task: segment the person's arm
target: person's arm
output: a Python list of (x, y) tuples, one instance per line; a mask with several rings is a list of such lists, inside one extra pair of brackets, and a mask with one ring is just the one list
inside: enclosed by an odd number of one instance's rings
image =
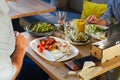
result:
[(95, 24), (102, 25), (106, 25), (106, 21), (103, 19), (97, 19), (95, 15), (91, 15), (86, 19), (86, 23), (89, 24)]
[(11, 79), (14, 80), (15, 80), (20, 71), (21, 67), (22, 67), (23, 59), (27, 49), (28, 43), (25, 37), (24, 39), (24, 36), (20, 36), (22, 35), (16, 37), (16, 47), (14, 52), (11, 57), (12, 64), (16, 67), (16, 72), (13, 78)]
[(87, 23), (89, 24), (93, 24), (106, 25), (110, 25), (112, 22), (113, 17), (112, 6), (112, 0), (110, 0), (108, 4), (108, 6), (106, 12), (102, 15), (104, 16), (101, 16), (98, 20), (95, 15), (90, 15), (86, 20)]
[(103, 16), (102, 16), (99, 18), (105, 20), (107, 26), (108, 25), (112, 24), (112, 21), (114, 17), (113, 14), (112, 5), (113, 7), (113, 0), (110, 0), (108, 4), (107, 9)]

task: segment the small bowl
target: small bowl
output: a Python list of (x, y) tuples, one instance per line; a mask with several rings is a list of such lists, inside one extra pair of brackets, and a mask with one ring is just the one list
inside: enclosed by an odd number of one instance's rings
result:
[[(26, 26), (26, 30), (32, 35), (35, 37), (49, 36), (53, 34), (56, 29), (55, 25), (50, 23), (44, 22), (37, 22), (39, 23), (34, 23), (30, 25)], [(50, 31), (49, 30), (47, 31), (43, 32), (37, 31), (36, 33), (36, 29), (38, 29), (34, 27), (37, 27), (38, 27), (39, 24), (43, 25), (44, 23), (48, 25), (50, 25), (54, 28)], [(36, 24), (37, 26), (35, 26)], [(43, 26), (42, 25), (42, 27), (43, 27)], [(34, 28), (34, 31), (33, 29)]]

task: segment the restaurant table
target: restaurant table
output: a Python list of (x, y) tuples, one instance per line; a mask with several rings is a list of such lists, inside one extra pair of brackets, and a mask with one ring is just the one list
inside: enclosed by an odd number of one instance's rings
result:
[(56, 7), (43, 1), (44, 0), (18, 0), (18, 2), (8, 2), (8, 6), (10, 7), (9, 15), (11, 18), (13, 22), (13, 26), (14, 28), (19, 30), (20, 28), (19, 22), (19, 18), (30, 16), (33, 16), (34, 15), (46, 13), (55, 11), (56, 9)]
[[(50, 61), (48, 61), (41, 57), (34, 51), (32, 49), (29, 45), (28, 47), (27, 54), (27, 56), (31, 59), (41, 68), (47, 73), (51, 76), (50, 77), (54, 79), (55, 80), (79, 80), (79, 77), (77, 76), (71, 76), (63, 77), (61, 76), (65, 74), (69, 71), (70, 71), (64, 64), (65, 60), (64, 62), (57, 62), (53, 64), (50, 64)], [(93, 78), (94, 78), (106, 72), (119, 66), (120, 66), (120, 56), (119, 56), (115, 58), (101, 64), (101, 65), (103, 68), (100, 72), (94, 75)], [(90, 43), (83, 45), (79, 46), (75, 46), (77, 49), (78, 47), (79, 53), (76, 57), (72, 58), (72, 60), (78, 58), (80, 58), (90, 55), (91, 51), (91, 44), (97, 40), (93, 39), (92, 39)], [(23, 35), (27, 38), (29, 42), (33, 40), (34, 39), (35, 39), (32, 35), (27, 32), (23, 32), (22, 35)]]
[(14, 19), (23, 17), (35, 15), (40, 14), (51, 12), (55, 11), (56, 9), (56, 7), (41, 0), (18, 0), (18, 2), (8, 2), (8, 6), (10, 7), (9, 17), (10, 15), (11, 19)]

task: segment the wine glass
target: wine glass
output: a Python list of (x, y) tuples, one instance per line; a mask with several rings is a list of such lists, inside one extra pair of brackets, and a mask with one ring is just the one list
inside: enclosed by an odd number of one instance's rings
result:
[(66, 17), (66, 15), (67, 15), (65, 11), (57, 11), (56, 13), (57, 21), (58, 25), (61, 30), (64, 30), (64, 25)]

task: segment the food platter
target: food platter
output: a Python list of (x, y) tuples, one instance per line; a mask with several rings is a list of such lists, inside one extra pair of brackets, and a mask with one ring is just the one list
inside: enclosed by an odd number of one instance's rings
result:
[[(54, 61), (65, 54), (66, 53), (62, 52), (60, 49), (52, 50), (54, 51), (49, 51), (45, 49), (44, 48), (42, 53), (38, 51), (37, 47), (35, 47), (39, 44), (39, 40), (43, 38), (46, 38), (44, 37), (40, 37), (42, 38), (38, 38), (31, 41), (29, 45), (30, 45), (30, 46), (36, 53), (37, 54), (43, 58), (49, 61)], [(70, 44), (71, 55), (67, 56), (65, 56), (62, 58), (56, 61), (58, 62), (65, 61), (70, 59), (78, 55), (79, 52), (77, 48), (74, 46)], [(56, 37), (51, 36), (49, 36), (53, 38), (58, 42), (63, 42), (61, 43), (65, 42), (66, 42), (66, 41)]]

